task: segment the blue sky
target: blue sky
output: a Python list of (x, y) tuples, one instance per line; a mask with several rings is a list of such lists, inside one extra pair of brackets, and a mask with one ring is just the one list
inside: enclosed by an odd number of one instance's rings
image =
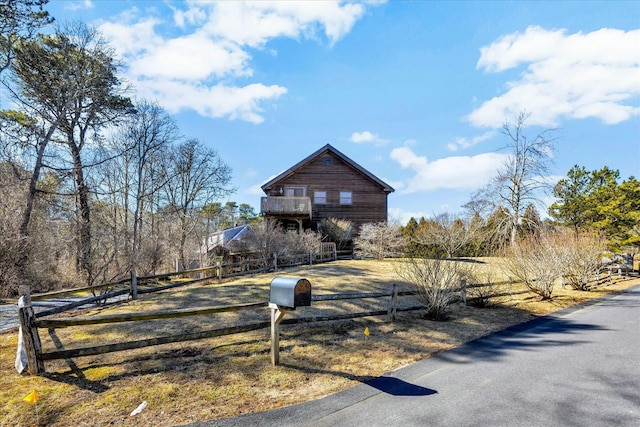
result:
[(458, 213), (471, 194), (491, 178), (504, 160), (506, 137), (500, 133), (501, 125), (525, 109), (530, 115), (524, 134), (532, 138), (543, 130), (553, 128), (558, 141), (550, 181), (556, 181), (577, 164), (593, 171), (606, 166), (620, 171), (621, 179), (640, 178), (640, 2), (634, 1), (512, 1), (437, 1), (303, 2), (52, 0), (47, 8), (58, 21), (78, 19), (99, 27), (125, 65), (126, 78), (135, 89), (135, 96), (155, 100), (174, 116), (185, 136), (197, 138), (212, 148), (233, 168), (233, 184), (238, 190), (228, 199), (259, 208), (260, 185), (328, 143), (396, 189), (389, 197), (389, 217), (405, 224), (409, 217), (429, 217), (443, 212)]

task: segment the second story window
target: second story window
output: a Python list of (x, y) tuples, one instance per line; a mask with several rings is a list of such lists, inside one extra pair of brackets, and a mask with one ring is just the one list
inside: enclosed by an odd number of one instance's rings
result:
[(304, 187), (293, 186), (289, 187), (284, 187), (284, 195), (287, 197), (305, 197), (306, 195), (306, 188)]
[(326, 191), (315, 191), (314, 194), (314, 203), (317, 204), (326, 204), (327, 202), (327, 200)]
[(350, 191), (341, 191), (340, 194), (340, 204), (343, 205), (351, 205), (352, 203), (352, 192)]

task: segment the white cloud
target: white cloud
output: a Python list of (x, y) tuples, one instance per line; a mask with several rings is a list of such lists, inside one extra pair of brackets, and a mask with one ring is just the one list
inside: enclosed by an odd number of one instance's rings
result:
[(64, 9), (74, 11), (85, 9), (90, 9), (94, 7), (93, 2), (92, 0), (78, 0), (74, 1), (67, 1), (65, 4)]
[(301, 36), (309, 38), (316, 37), (320, 27), (332, 45), (349, 32), (355, 23), (364, 13), (364, 6), (356, 3), (344, 3), (340, 1), (324, 1), (320, 2), (298, 1), (238, 1), (216, 2), (189, 1), (189, 8), (201, 10), (208, 9), (209, 19), (203, 29), (212, 35), (242, 45), (253, 47), (260, 47), (271, 39), (280, 37), (297, 38)]
[(389, 141), (379, 137), (378, 135), (373, 133), (369, 131), (364, 131), (362, 132), (354, 132), (351, 136), (349, 140), (357, 144), (366, 143), (372, 143), (375, 145), (384, 145)]
[[(341, 1), (303, 2), (298, 1), (276, 2), (267, 1), (241, 2), (188, 1), (184, 7), (171, 6), (173, 21), (158, 19), (158, 7), (142, 11), (134, 7), (108, 22), (102, 22), (99, 27), (103, 34), (110, 40), (127, 67), (127, 77), (143, 97), (150, 97), (172, 112), (191, 108), (205, 117), (226, 117), (260, 124), (263, 120), (264, 105), (274, 102), (288, 90), (283, 86), (258, 82), (246, 84), (246, 79), (252, 76), (250, 49), (263, 48), (271, 40), (282, 37), (295, 38), (317, 38), (323, 33), (331, 45), (345, 36), (364, 13), (365, 7), (360, 3), (345, 3)], [(235, 83), (237, 78), (243, 78), (243, 86)]]
[(256, 184), (246, 189), (243, 193), (247, 195), (263, 197), (266, 196), (264, 192), (261, 187), (262, 184)]
[(414, 172), (414, 176), (408, 179), (400, 194), (407, 194), (421, 192), (431, 192), (442, 189), (463, 189), (474, 190), (483, 187), (496, 173), (498, 169), (509, 156), (505, 154), (487, 153), (471, 156), (454, 156), (435, 160), (430, 162), (425, 156), (418, 156), (408, 147), (402, 147), (392, 150), (390, 157), (404, 169), (409, 169)]
[(214, 41), (205, 37), (200, 33), (196, 33), (168, 40), (156, 47), (151, 47), (143, 54), (132, 59), (129, 63), (130, 73), (137, 76), (144, 76), (148, 78), (165, 78), (203, 81), (211, 78), (221, 78), (227, 75), (238, 76), (251, 76), (252, 70), (247, 67), (250, 56), (236, 45), (225, 41)]
[(495, 136), (496, 132), (492, 130), (471, 138), (461, 137), (457, 137), (453, 142), (448, 144), (447, 146), (450, 151), (456, 151), (462, 148), (462, 149), (471, 147), (479, 143), (489, 139)]
[(183, 10), (167, 5), (172, 9), (174, 21), (177, 26), (184, 29), (188, 25), (195, 25), (200, 24), (206, 22), (207, 16), (206, 12), (199, 8), (195, 7), (191, 7), (186, 10), (187, 11)]
[(138, 20), (139, 11), (135, 8), (118, 16), (116, 21), (102, 22), (98, 27), (104, 36), (112, 42), (111, 44), (115, 49), (117, 54), (126, 60), (131, 60), (139, 55), (143, 54), (148, 50), (153, 48), (163, 46), (164, 40), (155, 33), (155, 26), (161, 24), (161, 21), (152, 17), (148, 17)]
[(518, 80), (508, 82), (506, 92), (485, 102), (468, 116), (467, 120), (475, 126), (497, 128), (523, 110), (531, 113), (527, 125), (556, 126), (561, 119), (596, 118), (607, 124), (617, 124), (640, 114), (638, 99), (640, 95), (640, 30), (626, 31), (605, 28), (589, 33), (567, 34), (566, 30), (547, 30), (533, 25), (523, 33), (518, 32), (501, 37), (489, 46), (482, 47), (477, 67), (491, 73), (496, 73), (526, 65)]
[(403, 181), (390, 179), (388, 178), (382, 178), (383, 181), (388, 184), (397, 191), (401, 191), (405, 186), (405, 184)]
[(276, 99), (287, 92), (286, 88), (276, 85), (266, 86), (260, 83), (256, 83), (241, 87), (219, 85), (207, 86), (196, 83), (191, 83), (174, 80), (141, 80), (135, 83), (143, 98), (155, 99), (171, 113), (176, 113), (182, 110), (191, 109), (203, 116), (216, 118), (227, 117), (232, 120), (238, 119), (257, 124), (264, 122), (264, 117), (260, 114), (263, 110), (260, 102)]

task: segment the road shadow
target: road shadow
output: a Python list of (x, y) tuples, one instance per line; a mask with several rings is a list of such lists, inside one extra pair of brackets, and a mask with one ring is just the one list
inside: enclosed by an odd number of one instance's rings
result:
[[(435, 355), (434, 358), (455, 363), (472, 363), (479, 360), (499, 362), (509, 352), (514, 350), (525, 351), (543, 351), (545, 347), (560, 346), (571, 346), (585, 343), (589, 340), (577, 339), (582, 332), (605, 331), (609, 329), (593, 324), (575, 322), (569, 319), (552, 316), (543, 316), (502, 330), (466, 343), (457, 348)], [(544, 338), (549, 334), (562, 335), (561, 339)]]
[(437, 391), (429, 388), (409, 383), (401, 379), (387, 376), (382, 376), (363, 382), (365, 384), (375, 388), (387, 394), (395, 396), (425, 396), (437, 394)]
[(295, 370), (298, 370), (307, 373), (312, 373), (336, 376), (356, 381), (374, 388), (384, 393), (395, 396), (425, 396), (437, 394), (436, 390), (410, 383), (398, 378), (385, 375), (377, 377), (367, 376), (359, 376), (344, 372), (327, 370), (325, 369), (311, 368), (307, 366), (300, 366), (289, 364), (281, 364), (280, 366)]
[[(458, 363), (472, 363), (478, 360), (499, 362), (510, 350), (533, 351), (540, 351), (547, 347), (576, 345), (590, 341), (583, 339), (577, 339), (581, 336), (587, 337), (589, 333), (596, 331), (608, 331), (609, 329), (596, 324), (582, 323), (573, 321), (567, 314), (592, 306), (638, 307), (638, 299), (634, 295), (640, 292), (640, 285), (602, 296), (561, 310), (550, 315), (539, 317), (526, 322), (514, 325), (502, 330), (466, 343), (461, 346), (433, 356), (437, 359)], [(545, 338), (549, 334), (560, 335), (562, 339), (553, 339)]]

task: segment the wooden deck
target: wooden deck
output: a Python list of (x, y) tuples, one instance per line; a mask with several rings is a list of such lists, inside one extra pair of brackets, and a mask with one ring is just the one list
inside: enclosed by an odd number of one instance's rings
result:
[(311, 219), (312, 208), (311, 199), (308, 197), (295, 197), (274, 196), (270, 197), (261, 197), (261, 213), (264, 215), (293, 217)]

